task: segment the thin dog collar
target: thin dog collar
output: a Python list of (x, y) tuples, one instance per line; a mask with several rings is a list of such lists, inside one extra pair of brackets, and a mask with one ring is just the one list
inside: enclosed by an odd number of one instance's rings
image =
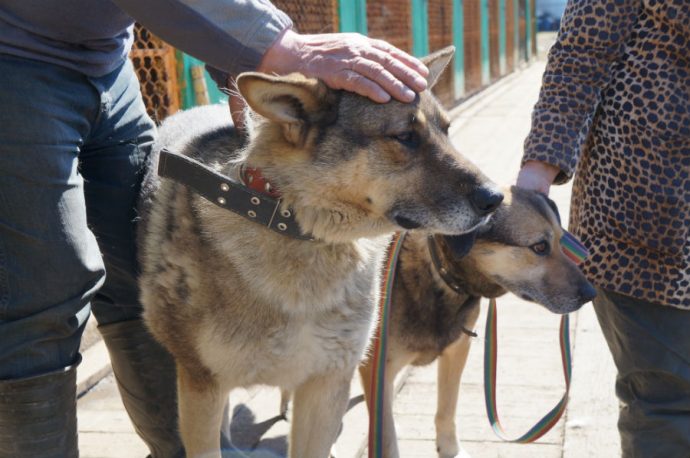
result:
[[(458, 294), (461, 292), (461, 286), (457, 281), (453, 280), (447, 267), (444, 267), (434, 239), (434, 235), (427, 236), (428, 247), (432, 261), (432, 264), (439, 275), (446, 285)], [(468, 329), (461, 325), (461, 331), (471, 337), (478, 337), (477, 333)], [(473, 303), (471, 294), (469, 299), (459, 306), (458, 312), (467, 304)]]
[(161, 149), (158, 170), (158, 176), (171, 179), (186, 186), (193, 191), (207, 200), (222, 208), (229, 210), (247, 219), (270, 229), (277, 233), (301, 240), (313, 241), (315, 239), (309, 234), (303, 234), (294, 218), (293, 212), (290, 208), (281, 209), (282, 200), (277, 190), (270, 188), (270, 183), (262, 177), (258, 169), (252, 169), (252, 175), (246, 174), (244, 180), (256, 182), (263, 187), (264, 192), (260, 192), (256, 187), (247, 187), (216, 171), (196, 160), (189, 157), (174, 153), (166, 149)]

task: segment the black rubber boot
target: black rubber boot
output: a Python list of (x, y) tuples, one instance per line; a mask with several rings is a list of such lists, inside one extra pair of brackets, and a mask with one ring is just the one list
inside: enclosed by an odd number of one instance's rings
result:
[[(172, 356), (152, 337), (141, 320), (136, 319), (103, 325), (98, 328), (102, 335), (109, 352), (113, 370), (122, 400), (136, 431), (149, 448), (152, 458), (172, 458), (185, 457), (178, 427), (176, 380), (176, 370)], [(221, 447), (225, 448), (229, 446), (229, 427), (226, 404), (226, 413), (220, 440)]]
[(175, 365), (171, 356), (150, 334), (140, 319), (103, 325), (98, 327), (108, 349), (114, 374), (123, 403), (136, 431), (149, 448), (152, 458), (171, 458), (184, 457), (184, 451), (178, 431), (177, 412), (176, 379)]
[(0, 458), (74, 458), (79, 457), (77, 435), (76, 400), (76, 367), (81, 360), (80, 356), (75, 364), (50, 373), (20, 379), (0, 380)]

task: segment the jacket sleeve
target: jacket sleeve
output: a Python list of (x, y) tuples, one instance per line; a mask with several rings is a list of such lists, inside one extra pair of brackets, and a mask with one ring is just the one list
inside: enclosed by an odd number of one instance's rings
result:
[(572, 177), (583, 145), (589, 132), (594, 114), (601, 99), (601, 93), (611, 79), (613, 65), (622, 54), (640, 14), (643, 0), (569, 0), (561, 24), (557, 40), (550, 50), (538, 101), (533, 109), (531, 130), (525, 141), (522, 163), (531, 160), (546, 162), (559, 168), (562, 172), (555, 178), (555, 183), (563, 183)]
[(265, 52), (285, 29), (293, 26), (290, 18), (267, 0), (113, 0), (120, 8), (158, 36), (187, 53), (223, 71), (234, 75), (257, 68)]

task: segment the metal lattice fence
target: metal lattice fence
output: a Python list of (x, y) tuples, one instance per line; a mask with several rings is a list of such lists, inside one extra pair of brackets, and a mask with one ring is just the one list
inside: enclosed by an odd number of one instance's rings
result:
[(174, 48), (142, 27), (137, 23), (134, 30), (134, 43), (130, 56), (140, 83), (142, 95), (149, 115), (155, 121), (159, 123), (165, 118), (180, 109), (179, 94), (179, 89)]

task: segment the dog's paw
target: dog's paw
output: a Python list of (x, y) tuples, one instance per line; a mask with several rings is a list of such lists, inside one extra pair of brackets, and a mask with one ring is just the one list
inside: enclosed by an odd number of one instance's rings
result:
[(437, 450), (439, 458), (471, 458), (469, 454), (465, 450), (460, 447), (455, 434), (453, 433), (446, 434), (442, 434), (438, 435), (436, 440)]

